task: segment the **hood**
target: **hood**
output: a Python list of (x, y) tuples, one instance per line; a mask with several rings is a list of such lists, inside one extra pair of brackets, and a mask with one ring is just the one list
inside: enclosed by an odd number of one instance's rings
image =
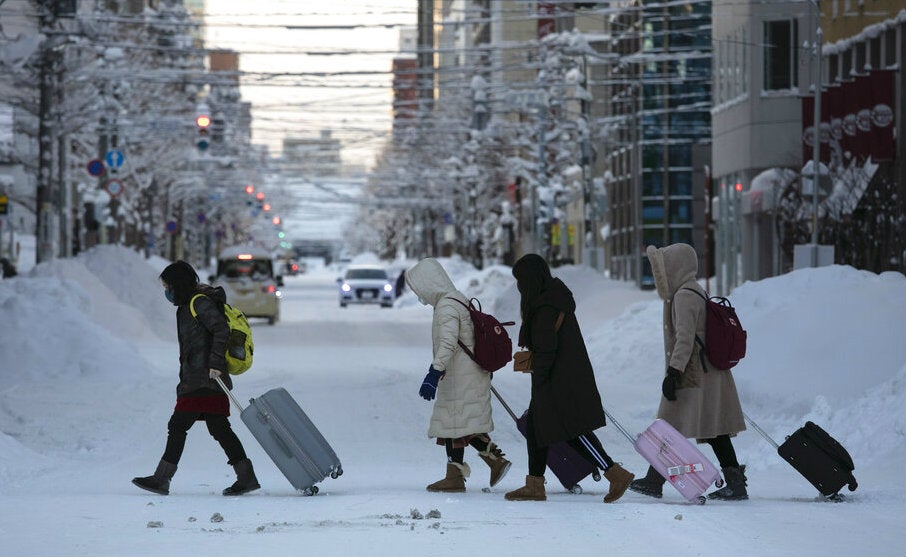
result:
[(646, 250), (651, 266), (657, 291), (662, 300), (672, 299), (677, 290), (685, 283), (696, 278), (698, 270), (698, 260), (697, 255), (693, 247), (684, 243), (679, 243), (660, 248), (648, 246)]
[(200, 283), (196, 289), (196, 293), (205, 295), (215, 300), (220, 303), (226, 303), (226, 294), (223, 288), (219, 286), (215, 287), (202, 283)]
[(553, 277), (546, 261), (537, 254), (527, 254), (518, 260), (513, 266), (512, 273), (517, 282), (517, 286), (521, 296), (526, 303), (524, 309), (529, 308), (533, 310), (541, 306), (548, 305), (569, 313), (574, 312), (576, 305), (572, 293), (560, 279)]
[(440, 299), (456, 290), (454, 284), (438, 261), (433, 258), (427, 258), (422, 260), (410, 269), (405, 272), (405, 280), (409, 288), (420, 298), (434, 307)]

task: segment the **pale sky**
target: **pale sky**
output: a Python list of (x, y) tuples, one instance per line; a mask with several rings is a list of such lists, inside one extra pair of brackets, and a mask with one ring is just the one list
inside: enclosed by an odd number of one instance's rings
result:
[[(399, 43), (400, 24), (415, 27), (417, 0), (334, 0), (330, 2), (315, 2), (303, 0), (208, 0), (206, 4), (206, 39), (208, 48), (228, 48), (240, 52), (240, 70), (248, 75), (243, 77), (241, 91), (243, 100), (253, 102), (252, 142), (268, 144), (272, 154), (278, 154), (284, 136), (317, 137), (324, 128), (332, 129), (334, 137), (343, 141), (343, 161), (371, 167), (374, 156), (390, 133), (392, 100), (390, 67)], [(364, 25), (351, 29), (287, 29), (286, 26), (349, 26)], [(353, 72), (380, 71), (375, 75), (318, 75), (318, 72)]]

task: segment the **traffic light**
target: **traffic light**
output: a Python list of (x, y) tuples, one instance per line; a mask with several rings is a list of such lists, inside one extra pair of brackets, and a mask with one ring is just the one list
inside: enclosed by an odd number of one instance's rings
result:
[(205, 114), (201, 114), (196, 117), (195, 123), (198, 129), (198, 139), (197, 137), (196, 145), (199, 151), (203, 152), (207, 150), (210, 144), (210, 139), (209, 137), (210, 133), (209, 128), (211, 124), (211, 117)]

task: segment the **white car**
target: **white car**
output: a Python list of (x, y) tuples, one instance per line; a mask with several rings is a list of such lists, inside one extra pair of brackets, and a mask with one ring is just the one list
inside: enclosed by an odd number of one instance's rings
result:
[(274, 266), (269, 252), (260, 248), (245, 246), (237, 246), (223, 250), (218, 258), (216, 275), (210, 276), (210, 283), (214, 286), (220, 286), (224, 288), (227, 298), (227, 303), (243, 312), (248, 318), (255, 317), (266, 318), (271, 326), (279, 320), (282, 276), (274, 274)]
[(346, 270), (343, 277), (337, 279), (339, 290), (339, 307), (345, 307), (349, 304), (379, 304), (383, 307), (392, 307), (394, 300), (394, 285), (384, 268), (372, 265), (349, 265)]

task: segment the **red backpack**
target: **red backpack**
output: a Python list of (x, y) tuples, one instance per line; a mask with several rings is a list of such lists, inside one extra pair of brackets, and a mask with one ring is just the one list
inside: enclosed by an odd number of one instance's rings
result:
[(471, 298), (468, 305), (458, 299), (449, 297), (468, 309), (474, 328), (474, 335), (475, 341), (474, 352), (467, 347), (460, 339), (458, 342), (461, 348), (483, 369), (488, 372), (493, 372), (503, 367), (512, 360), (512, 342), (504, 326), (511, 326), (516, 323), (512, 321), (502, 323), (492, 316), (482, 312), (480, 302), (475, 298)]
[(742, 327), (735, 310), (727, 298), (715, 296), (709, 298), (690, 288), (684, 288), (695, 293), (706, 301), (706, 337), (704, 343), (696, 334), (696, 342), (700, 345), (703, 371), (707, 371), (704, 361), (705, 354), (713, 366), (721, 370), (728, 370), (735, 366), (745, 356), (746, 350), (747, 333)]

